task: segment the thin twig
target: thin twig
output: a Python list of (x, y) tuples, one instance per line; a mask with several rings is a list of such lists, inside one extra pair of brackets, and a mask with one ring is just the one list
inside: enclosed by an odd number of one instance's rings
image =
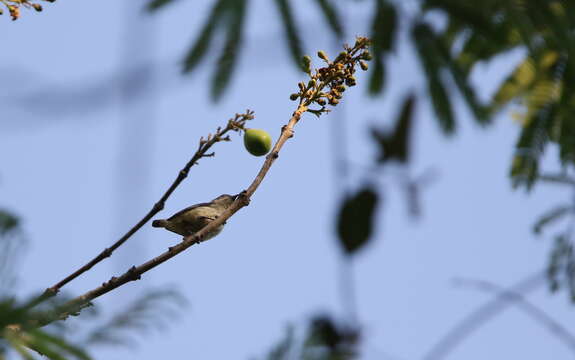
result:
[(265, 161), (257, 175), (248, 188), (242, 192), (232, 204), (215, 220), (210, 223), (199, 231), (192, 235), (185, 237), (182, 242), (170, 248), (165, 252), (158, 256), (138, 266), (134, 266), (119, 277), (114, 277), (100, 286), (88, 292), (69, 301), (57, 310), (52, 315), (38, 321), (34, 326), (44, 326), (56, 320), (65, 318), (70, 315), (78, 313), (79, 311), (93, 300), (131, 281), (139, 280), (144, 273), (172, 258), (193, 245), (201, 242), (205, 235), (225, 222), (240, 209), (248, 205), (251, 197), (257, 189), (271, 167), (273, 163), (278, 157), (281, 149), (286, 141), (293, 136), (293, 128), (299, 120), (301, 116), (308, 108), (304, 104), (300, 104), (287, 124), (283, 127), (279, 138), (271, 151), (267, 156)]
[(28, 307), (33, 307), (44, 300), (57, 294), (60, 289), (68, 283), (81, 275), (103, 260), (111, 256), (114, 251), (122, 245), (134, 234), (140, 229), (153, 217), (163, 209), (167, 200), (176, 189), (187, 177), (192, 166), (196, 165), (199, 160), (204, 157), (211, 157), (215, 154), (206, 152), (217, 142), (230, 140), (225, 135), (230, 131), (236, 131), (243, 128), (244, 123), (254, 117), (252, 111), (248, 110), (242, 114), (236, 114), (234, 118), (229, 120), (227, 125), (224, 129), (218, 128), (215, 135), (209, 135), (205, 141), (202, 137), (196, 152), (188, 162), (179, 172), (176, 178), (160, 198), (143, 218), (118, 240), (111, 246), (105, 249), (99, 254), (87, 263), (71, 274), (51, 287), (47, 288), (41, 296), (33, 301)]
[(494, 293), (498, 296), (505, 297), (510, 301), (514, 303), (528, 315), (548, 329), (553, 334), (568, 347), (571, 351), (575, 353), (575, 336), (543, 310), (527, 300), (522, 294), (503, 288), (493, 283), (484, 280), (468, 279), (456, 279), (457, 285), (470, 286), (482, 291)]
[[(505, 295), (497, 294), (494, 298), (481, 305), (451, 328), (439, 341), (435, 343), (432, 347), (423, 357), (424, 360), (437, 360), (445, 358), (452, 350), (481, 326), (511, 305), (509, 297)], [(516, 285), (510, 287), (508, 291), (518, 294), (525, 294), (535, 289), (540, 285), (545, 284), (546, 276), (546, 271), (540, 271), (517, 283)]]
[[(310, 76), (310, 80), (306, 86), (303, 82), (299, 83), (300, 92), (291, 96), (292, 100), (299, 99), (299, 104), (287, 124), (283, 126), (279, 137), (255, 178), (247, 189), (241, 192), (230, 206), (216, 219), (197, 232), (184, 238), (182, 242), (172, 247), (160, 255), (138, 266), (134, 266), (119, 277), (113, 277), (102, 285), (86, 293), (67, 302), (47, 316), (41, 319), (39, 318), (30, 326), (34, 327), (43, 326), (59, 319), (64, 319), (70, 315), (77, 314), (83, 308), (89, 305), (91, 301), (129, 282), (141, 279), (141, 275), (184, 251), (191, 246), (202, 241), (207, 234), (223, 224), (240, 209), (248, 205), (251, 197), (263, 180), (274, 162), (278, 157), (280, 151), (287, 140), (292, 137), (294, 133), (293, 129), (300, 119), (303, 113), (310, 112), (318, 116), (329, 111), (324, 107), (328, 99), (331, 106), (337, 105), (345, 88), (344, 83), (349, 86), (355, 86), (355, 64), (361, 64), (361, 69), (366, 70), (368, 66), (362, 61), (372, 59), (367, 49), (370, 41), (364, 37), (357, 37), (354, 47), (344, 46), (345, 52), (340, 53), (334, 62), (329, 61), (326, 54), (322, 51), (318, 52), (318, 56), (327, 63), (326, 67), (319, 69), (312, 75), (310, 65), (311, 59), (307, 57), (306, 73)], [(319, 104), (321, 109), (311, 109), (307, 107), (315, 103)], [(329, 94), (323, 93), (322, 90), (327, 87), (331, 90)], [(194, 164), (195, 160), (193, 157), (189, 164)]]

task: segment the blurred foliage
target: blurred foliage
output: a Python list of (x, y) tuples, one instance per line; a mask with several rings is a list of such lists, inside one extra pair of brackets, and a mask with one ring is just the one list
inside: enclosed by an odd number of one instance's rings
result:
[[(522, 110), (519, 115), (520, 133), (516, 141), (514, 156), (510, 164), (510, 176), (514, 187), (529, 190), (541, 179), (541, 159), (549, 144), (554, 144), (559, 150), (559, 159), (564, 169), (572, 169), (575, 164), (575, 87), (575, 17), (575, 1), (565, 0), (418, 0), (408, 3), (398, 0), (370, 0), (374, 8), (370, 19), (374, 58), (368, 90), (371, 95), (380, 95), (384, 92), (388, 55), (397, 49), (396, 39), (401, 32), (407, 33), (419, 60), (426, 82), (426, 90), (417, 94), (421, 99), (430, 102), (440, 129), (445, 134), (454, 134), (457, 130), (457, 116), (454, 106), (454, 92), (459, 94), (479, 125), (488, 125), (496, 115), (513, 105)], [(205, 55), (214, 28), (221, 26), (229, 29), (236, 27), (236, 35), (241, 41), (240, 28), (246, 24), (241, 20), (247, 11), (246, 3), (242, 1), (241, 10), (230, 16), (231, 3), (221, 0), (216, 2), (194, 46), (186, 58), (186, 70), (191, 71), (196, 63)], [(489, 98), (480, 100), (478, 90), (481, 84), (471, 79), (478, 64), (487, 64), (512, 52), (522, 54), (523, 58), (509, 74), (503, 74), (501, 83)], [(292, 0), (275, 0), (285, 35), (286, 42), (295, 64), (300, 66), (299, 61), (303, 52), (304, 29), (296, 24), (298, 8)], [(380, 165), (391, 159), (407, 162), (409, 145), (404, 129), (410, 126), (410, 117), (406, 117), (397, 124), (396, 132), (390, 135), (377, 130), (371, 131), (381, 150), (379, 159)], [(353, 196), (344, 201), (338, 222), (340, 241), (350, 254), (367, 242), (371, 230), (369, 220), (351, 230), (342, 214), (349, 214), (354, 203)], [(316, 0), (319, 12), (326, 21), (326, 29), (340, 39), (344, 34), (345, 17), (338, 12), (338, 5), (352, 6), (358, 2), (349, 0), (340, 2)], [(216, 66), (216, 73), (223, 73), (212, 80), (213, 97), (218, 100), (230, 80), (235, 59), (240, 55), (241, 46), (237, 45), (225, 48), (220, 59), (227, 55), (228, 68), (223, 68), (221, 59)], [(537, 231), (569, 212), (564, 206), (544, 216), (534, 227)], [(150, 2), (151, 10), (176, 1), (154, 0)], [(225, 15), (238, 18), (234, 21), (221, 21)], [(370, 216), (367, 204), (358, 209)], [(554, 251), (567, 251), (565, 246), (557, 245)], [(351, 233), (358, 237), (352, 242)], [(377, 198), (373, 191), (369, 197)]]
[(19, 219), (14, 215), (10, 212), (6, 210), (0, 209), (0, 236), (6, 236), (14, 232), (18, 228), (19, 224)]
[[(548, 142), (559, 144), (562, 163), (572, 165), (575, 160), (575, 124), (571, 116), (575, 109), (571, 78), (575, 75), (575, 2), (555, 0), (489, 0), (478, 2), (470, 0), (418, 0), (415, 14), (407, 13), (403, 1), (373, 0), (374, 8), (371, 23), (374, 59), (369, 89), (372, 94), (383, 93), (385, 73), (385, 55), (394, 50), (397, 34), (402, 27), (410, 32), (427, 81), (427, 94), (420, 95), (430, 99), (441, 129), (448, 135), (456, 130), (455, 114), (450, 93), (451, 84), (456, 87), (480, 124), (488, 124), (492, 116), (514, 101), (523, 105), (525, 112), (522, 117), (523, 130), (517, 142), (517, 152), (512, 164), (511, 175), (515, 185), (530, 188), (537, 179), (539, 160)], [(234, 66), (241, 50), (242, 30), (247, 10), (247, 1), (217, 0), (194, 44), (185, 59), (185, 71), (191, 71), (206, 54), (216, 29), (227, 28), (226, 43), (217, 62), (212, 84), (212, 93), (215, 99), (220, 98), (232, 75)], [(512, 49), (524, 49), (525, 57), (501, 84), (488, 103), (481, 104), (476, 94), (477, 86), (471, 83), (470, 76), (476, 65), (493, 60), (498, 56), (509, 53)], [(296, 22), (297, 10), (289, 0), (275, 0), (284, 29), (286, 42), (297, 67), (303, 53), (302, 31)], [(343, 34), (343, 20), (335, 1), (316, 0), (320, 12), (326, 20), (327, 29), (340, 38)], [(153, 0), (148, 5), (153, 10), (174, 2), (169, 0)], [(442, 21), (432, 22), (426, 15), (432, 13), (446, 20), (444, 26), (435, 26)]]
[(50, 317), (54, 310), (60, 307), (69, 299), (61, 294), (38, 305), (34, 296), (30, 299), (19, 299), (16, 295), (18, 281), (15, 275), (25, 241), (18, 217), (6, 210), (0, 210), (0, 359), (5, 359), (13, 355), (25, 359), (37, 359), (41, 355), (46, 358), (55, 360), (74, 359), (89, 359), (88, 350), (100, 345), (135, 345), (134, 338), (138, 338), (154, 329), (161, 330), (176, 319), (176, 315), (186, 303), (183, 298), (177, 291), (165, 289), (151, 289), (136, 298), (126, 308), (109, 315), (99, 313), (96, 307), (91, 306), (89, 311), (84, 311), (81, 318), (76, 316), (66, 320), (57, 322), (42, 328), (37, 328), (34, 324), (41, 323), (46, 316)]
[(145, 334), (155, 331), (159, 332), (164, 330), (168, 327), (169, 323), (177, 319), (178, 315), (187, 302), (179, 292), (168, 289), (155, 289), (157, 290), (147, 292), (135, 299), (123, 309), (117, 311), (108, 319), (90, 330), (84, 337), (81, 343), (89, 347), (105, 345), (118, 345), (129, 346), (138, 344), (133, 337), (139, 338), (141, 334)]
[(71, 318), (38, 329), (35, 325), (65, 302), (66, 298), (53, 299), (36, 307), (31, 306), (33, 300), (20, 302), (14, 297), (3, 296), (0, 300), (0, 357), (11, 352), (17, 354), (23, 359), (35, 359), (39, 353), (49, 359), (59, 360), (68, 359), (90, 359), (89, 351), (98, 346), (132, 346), (138, 344), (135, 340), (154, 330), (159, 331), (165, 329), (169, 323), (174, 321), (185, 302), (179, 292), (162, 289), (152, 289), (142, 294), (126, 307), (110, 315), (102, 314), (94, 306), (90, 307), (90, 311), (83, 311), (81, 317), (77, 314)]
[(346, 198), (343, 202), (339, 215), (337, 229), (340, 242), (344, 251), (350, 255), (354, 253), (367, 244), (373, 231), (375, 212), (378, 202), (378, 193), (368, 185), (355, 194)]
[(391, 160), (395, 160), (401, 163), (406, 163), (409, 161), (410, 137), (412, 126), (412, 122), (415, 103), (415, 97), (411, 95), (404, 100), (399, 116), (395, 122), (395, 127), (392, 132), (387, 133), (374, 127), (371, 129), (371, 133), (379, 148), (379, 155), (377, 161), (380, 164)]
[(305, 333), (298, 337), (296, 335), (293, 327), (288, 326), (284, 337), (272, 348), (264, 359), (271, 360), (350, 360), (359, 358), (359, 332), (354, 328), (340, 324), (330, 317), (325, 315), (318, 315), (310, 320)]
[[(551, 228), (561, 228), (561, 230), (553, 236), (554, 242), (550, 255), (547, 270), (547, 274), (551, 291), (555, 292), (561, 289), (566, 289), (571, 301), (575, 304), (575, 256), (573, 243), (575, 227), (575, 199), (569, 203), (558, 205), (541, 214), (533, 226), (533, 232), (537, 235), (542, 235)], [(575, 179), (566, 174), (562, 174), (552, 175), (544, 174), (539, 177), (540, 181), (571, 187), (571, 191), (575, 194)]]
[(15, 270), (18, 258), (26, 242), (20, 227), (20, 221), (17, 216), (6, 210), (0, 209), (0, 299), (3, 297), (2, 294), (7, 294), (14, 290), (17, 280)]

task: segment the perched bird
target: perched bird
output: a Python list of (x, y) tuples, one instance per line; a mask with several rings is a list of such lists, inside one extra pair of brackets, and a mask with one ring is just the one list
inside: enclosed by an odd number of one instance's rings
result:
[[(183, 236), (192, 235), (207, 225), (213, 220), (220, 216), (221, 213), (234, 202), (238, 195), (233, 195), (223, 194), (208, 203), (201, 203), (193, 205), (178, 212), (167, 219), (160, 219), (152, 221), (152, 226), (163, 228)], [(207, 234), (203, 240), (207, 240), (217, 235), (223, 230), (224, 223)]]

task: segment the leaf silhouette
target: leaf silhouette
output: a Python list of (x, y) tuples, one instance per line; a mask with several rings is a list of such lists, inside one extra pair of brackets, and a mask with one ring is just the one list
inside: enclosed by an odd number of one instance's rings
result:
[(192, 72), (203, 58), (209, 49), (216, 28), (224, 25), (225, 14), (228, 9), (231, 0), (218, 0), (214, 5), (210, 14), (200, 33), (194, 44), (188, 52), (184, 59), (184, 66), (183, 68), (184, 72)]
[(239, 56), (243, 38), (243, 32), (246, 9), (247, 4), (247, 0), (235, 0), (229, 9), (230, 15), (228, 21), (227, 27), (226, 41), (222, 52), (218, 60), (217, 67), (212, 82), (212, 99), (216, 101), (220, 99), (232, 76)]
[(343, 26), (339, 15), (331, 0), (316, 0), (316, 2), (319, 6), (327, 22), (331, 29), (336, 35), (340, 40), (344, 34)]
[(298, 68), (302, 68), (301, 59), (303, 55), (302, 46), (302, 42), (300, 38), (294, 18), (291, 6), (288, 0), (275, 0), (284, 28), (289, 49), (293, 60), (295, 64)]
[(169, 4), (170, 4), (175, 1), (173, 0), (153, 0), (149, 2), (147, 6), (147, 10), (152, 12), (164, 7)]
[(337, 227), (340, 244), (347, 255), (352, 255), (361, 248), (366, 245), (372, 233), (373, 227), (373, 222), (375, 210), (378, 202), (378, 195), (374, 190), (369, 187), (365, 187), (357, 193), (346, 198), (343, 203), (340, 210), (338, 220), (338, 227)]
[(409, 159), (409, 138), (412, 126), (412, 120), (415, 103), (415, 96), (410, 95), (404, 100), (401, 111), (395, 123), (395, 127), (391, 134), (387, 134), (377, 129), (372, 129), (372, 135), (380, 147), (380, 154), (377, 160), (379, 163), (383, 163), (392, 159), (399, 161), (401, 163), (406, 163)]

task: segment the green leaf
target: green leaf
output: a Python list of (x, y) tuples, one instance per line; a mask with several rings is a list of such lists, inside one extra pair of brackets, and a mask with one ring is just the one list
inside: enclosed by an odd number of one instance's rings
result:
[[(18, 341), (14, 340), (8, 340), (12, 348), (19, 354), (22, 359), (27, 360), (35, 360), (34, 356), (33, 356), (29, 350)], [(0, 359), (4, 360), (4, 358), (0, 356)]]
[(409, 151), (410, 147), (409, 142), (409, 138), (412, 126), (412, 120), (415, 103), (415, 97), (410, 95), (404, 100), (401, 111), (395, 123), (394, 131), (390, 134), (386, 134), (381, 131), (376, 129), (372, 129), (372, 135), (378, 143), (380, 147), (380, 154), (377, 161), (381, 163), (394, 159), (402, 163), (406, 163), (409, 159)]
[(309, 332), (309, 336), (305, 345), (326, 346), (333, 351), (343, 341), (343, 337), (335, 323), (328, 316), (317, 316), (312, 320)]
[(35, 330), (30, 332), (35, 338), (47, 344), (51, 344), (55, 352), (63, 353), (67, 353), (73, 356), (78, 359), (83, 360), (91, 360), (91, 357), (82, 349), (76, 346), (72, 345), (67, 342), (62, 338), (52, 335), (40, 330)]
[(556, 207), (548, 211), (541, 216), (536, 222), (533, 227), (533, 232), (536, 234), (540, 234), (545, 227), (559, 220), (563, 217), (569, 213), (573, 213), (574, 210), (572, 206), (562, 206)]
[(232, 76), (238, 60), (243, 38), (244, 23), (247, 4), (247, 0), (234, 0), (233, 4), (229, 10), (230, 14), (227, 24), (228, 28), (227, 27), (226, 41), (222, 52), (218, 60), (217, 67), (212, 82), (212, 100), (217, 101), (220, 99)]
[(302, 42), (300, 38), (297, 26), (296, 26), (291, 6), (288, 0), (275, 0), (284, 28), (288, 44), (294, 63), (298, 68), (302, 68), (301, 59), (303, 55), (302, 46)]
[(373, 69), (371, 73), (371, 76), (369, 80), (369, 87), (368, 89), (370, 94), (373, 95), (379, 94), (383, 89), (385, 81), (385, 68), (384, 59), (380, 57), (375, 57), (372, 62)]
[(336, 35), (339, 39), (343, 38), (344, 33), (343, 26), (336, 8), (331, 0), (316, 0), (316, 3), (319, 5), (326, 20), (331, 29)]
[(147, 8), (148, 11), (152, 12), (164, 7), (169, 4), (173, 2), (175, 0), (153, 0), (148, 3)]
[(488, 115), (487, 107), (479, 103), (475, 92), (469, 82), (468, 74), (451, 56), (445, 44), (438, 37), (433, 34), (429, 35), (433, 37), (433, 42), (439, 56), (441, 56), (443, 61), (449, 70), (466, 103), (473, 113), (476, 119), (480, 124), (485, 125), (490, 123), (490, 118)]
[(397, 12), (394, 5), (385, 0), (376, 0), (376, 7), (372, 24), (372, 31), (371, 38), (373, 45), (375, 57), (381, 56), (382, 54), (392, 50), (395, 42), (395, 38), (397, 30)]
[(374, 190), (369, 187), (365, 187), (356, 194), (347, 197), (344, 201), (339, 212), (338, 223), (338, 234), (340, 243), (347, 255), (352, 255), (361, 248), (366, 245), (372, 233), (374, 216), (375, 211), (378, 201), (378, 195)]
[(437, 48), (433, 29), (428, 24), (422, 23), (418, 23), (412, 29), (412, 34), (419, 56), (420, 61), (426, 74), (428, 89), (432, 104), (440, 125), (445, 134), (452, 134), (455, 130), (455, 121), (449, 96), (442, 81), (441, 74), (441, 70), (444, 65), (444, 60)]
[(560, 155), (561, 161), (565, 164), (569, 163), (574, 164), (575, 162), (575, 121), (573, 120), (575, 117), (574, 111), (570, 109), (567, 113), (567, 116), (562, 118), (560, 124), (560, 135), (559, 139), (560, 151)]
[(377, 0), (375, 12), (371, 27), (372, 32), (371, 37), (373, 48), (374, 57), (373, 62), (373, 69), (369, 84), (369, 94), (374, 95), (381, 93), (384, 87), (385, 81), (385, 54), (393, 48), (397, 24), (397, 15), (395, 7), (385, 0)]
[(292, 326), (288, 326), (286, 329), (284, 338), (277, 344), (271, 349), (266, 359), (269, 360), (289, 360), (289, 356), (292, 349), (296, 344), (295, 343), (294, 330)]
[(10, 232), (14, 231), (19, 225), (19, 219), (8, 211), (0, 209), (0, 235), (2, 236), (7, 234)]
[(193, 45), (184, 58), (184, 72), (191, 72), (196, 67), (206, 54), (212, 41), (213, 35), (217, 27), (223, 26), (225, 18), (224, 16), (229, 6), (230, 2), (235, 0), (218, 0), (214, 5), (211, 12), (198, 37)]
[(438, 117), (439, 123), (444, 133), (448, 135), (455, 133), (455, 121), (449, 96), (444, 86), (440, 80), (439, 76), (435, 77), (431, 77), (428, 81), (428, 90), (431, 97), (433, 107), (435, 112)]
[(538, 178), (539, 174), (539, 160), (544, 151), (549, 139), (549, 131), (554, 119), (556, 115), (557, 107), (551, 105), (537, 110), (525, 125), (522, 130), (516, 145), (515, 155), (512, 163), (510, 176), (511, 175), (514, 187), (525, 186), (527, 190), (530, 190)]
[[(498, 34), (494, 25), (493, 19), (499, 5), (493, 6), (487, 3), (481, 4), (473, 1), (451, 0), (425, 0), (424, 3), (423, 8), (427, 10), (434, 9), (439, 9), (444, 11), (449, 17), (457, 20), (474, 30), (474, 32), (479, 32), (484, 36), (490, 38), (496, 38), (501, 34)], [(507, 1), (501, 1), (501, 3), (505, 3)]]
[(161, 330), (168, 322), (176, 317), (178, 311), (186, 305), (185, 299), (178, 292), (167, 289), (153, 289), (143, 294), (131, 303), (116, 311), (110, 319), (92, 330), (86, 337), (83, 343), (91, 346), (96, 345), (128, 345), (134, 342), (132, 338), (139, 338), (142, 336), (129, 336), (148, 332), (152, 330)]

